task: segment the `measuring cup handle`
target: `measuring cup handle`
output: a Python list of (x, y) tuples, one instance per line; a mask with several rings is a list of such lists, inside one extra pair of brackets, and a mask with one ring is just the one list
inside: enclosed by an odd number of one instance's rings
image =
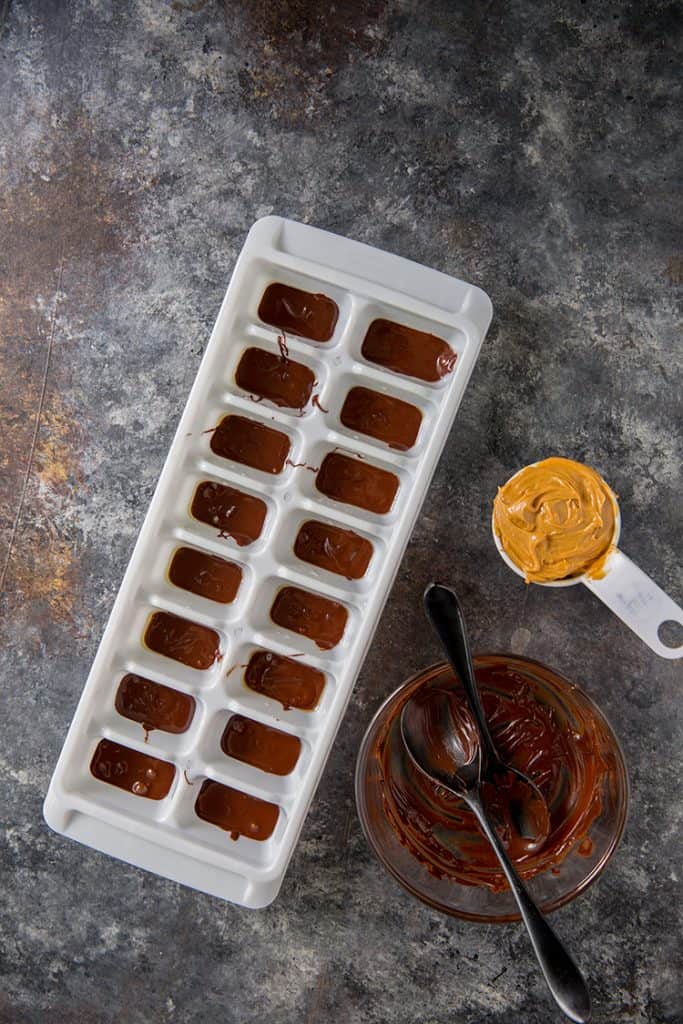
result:
[(669, 659), (683, 658), (683, 644), (676, 647), (668, 647), (659, 638), (658, 630), (664, 622), (673, 621), (683, 626), (683, 610), (669, 596), (620, 550), (615, 550), (607, 561), (605, 576), (600, 579), (583, 578), (583, 583), (602, 601), (659, 656)]

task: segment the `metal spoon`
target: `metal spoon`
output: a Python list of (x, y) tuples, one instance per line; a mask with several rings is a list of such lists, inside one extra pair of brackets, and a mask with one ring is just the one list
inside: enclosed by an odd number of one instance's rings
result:
[(453, 692), (434, 686), (419, 692), (404, 705), (400, 721), (401, 734), (407, 751), (416, 768), (433, 782), (457, 796), (470, 808), (498, 858), (529, 934), (533, 948), (549, 988), (559, 1008), (576, 1024), (588, 1024), (592, 1018), (590, 996), (582, 975), (558, 937), (539, 911), (518, 875), (500, 839), (487, 814), (481, 795), (482, 750), (474, 719), (456, 699)]
[(550, 833), (550, 820), (547, 804), (537, 785), (526, 775), (500, 757), (489, 730), (475, 676), (463, 613), (456, 594), (452, 589), (440, 584), (431, 584), (426, 590), (423, 598), (426, 613), (458, 678), (462, 683), (469, 706), (478, 728), (481, 741), (481, 779), (497, 781), (500, 786), (503, 777), (507, 776), (506, 794), (511, 819), (522, 842), (523, 851), (529, 853), (541, 848)]

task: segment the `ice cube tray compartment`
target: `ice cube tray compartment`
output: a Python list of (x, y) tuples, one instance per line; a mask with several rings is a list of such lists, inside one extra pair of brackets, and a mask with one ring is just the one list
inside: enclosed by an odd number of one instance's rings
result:
[[(238, 786), (248, 786), (255, 782), (264, 791), (270, 793), (270, 799), (276, 801), (283, 796), (289, 796), (296, 793), (301, 784), (302, 777), (307, 773), (312, 752), (311, 744), (285, 724), (264, 720), (250, 713), (232, 710), (223, 710), (215, 713), (207, 728), (203, 741), (202, 758), (213, 777), (218, 778), (227, 772)], [(300, 746), (296, 760), (292, 769), (284, 774), (277, 774), (231, 755), (224, 750), (222, 743), (226, 730), (231, 721), (240, 716), (249, 720), (254, 724), (274, 730), (299, 742)]]
[[(414, 458), (418, 457), (423, 437), (432, 429), (439, 407), (428, 397), (409, 387), (402, 387), (398, 381), (387, 380), (387, 374), (380, 378), (371, 378), (363, 368), (357, 367), (352, 372), (341, 376), (337, 392), (330, 403), (330, 424), (337, 433), (348, 439), (366, 444), (376, 449), (379, 455), (386, 452), (395, 453)], [(380, 400), (389, 399), (402, 404), (399, 408), (405, 420), (405, 413), (416, 416), (418, 420), (415, 436), (406, 439), (405, 447), (400, 447), (398, 442), (392, 443), (381, 436), (368, 432), (367, 427), (351, 425), (343, 419), (344, 410), (349, 410), (349, 398), (360, 389), (378, 396)]]
[[(239, 549), (226, 550), (224, 539), (212, 544), (212, 539), (199, 536), (190, 531), (161, 531), (158, 545), (150, 560), (149, 584), (141, 588), (139, 593), (166, 605), (173, 605), (169, 610), (185, 608), (189, 616), (207, 616), (207, 623), (215, 622), (219, 625), (238, 620), (241, 616), (253, 583), (253, 572), (250, 566), (243, 558)], [(180, 586), (171, 580), (170, 571), (179, 551), (190, 549), (199, 555), (219, 559), (239, 572), (241, 576), (235, 595), (231, 601), (223, 603)]]
[[(178, 539), (195, 538), (216, 553), (232, 551), (237, 553), (249, 549), (250, 555), (267, 545), (269, 531), (273, 529), (278, 517), (279, 508), (260, 483), (240, 479), (239, 475), (215, 472), (200, 458), (198, 464), (188, 468), (186, 476), (178, 480), (177, 492), (187, 517), (176, 521), (173, 509), (163, 521)], [(236, 519), (233, 514), (236, 508), (238, 512)]]
[[(338, 688), (333, 666), (329, 662), (312, 654), (303, 654), (294, 641), (291, 645), (282, 643), (276, 634), (269, 635), (260, 643), (246, 643), (235, 652), (235, 660), (226, 673), (223, 688), (231, 706), (240, 709), (253, 716), (262, 716), (272, 724), (287, 723), (296, 729), (297, 735), (319, 732), (328, 719), (328, 712), (336, 698)], [(296, 688), (296, 693), (306, 697), (308, 702), (305, 707), (285, 699), (292, 690), (280, 687), (277, 696), (252, 687), (246, 678), (249, 664), (253, 656), (265, 653), (289, 660), (292, 675), (299, 666), (307, 676), (314, 674), (316, 679)]]
[[(355, 331), (349, 345), (349, 354), (355, 361), (359, 370), (371, 379), (386, 379), (387, 376), (396, 382), (415, 389), (417, 393), (437, 392), (448, 387), (458, 369), (458, 361), (465, 349), (467, 337), (463, 330), (414, 315), (407, 311), (403, 311), (399, 314), (388, 305), (368, 302), (359, 312)], [(412, 374), (407, 370), (400, 371), (386, 366), (368, 357), (363, 350), (370, 331), (377, 321), (383, 321), (402, 328), (433, 336), (446, 343), (451, 354), (452, 369), (435, 380), (429, 380)]]
[[(295, 559), (290, 568), (291, 577), (299, 579), (304, 586), (314, 586), (317, 580), (329, 583), (340, 588), (340, 593), (354, 593), (367, 591), (373, 586), (385, 553), (385, 546), (380, 536), (369, 531), (366, 524), (350, 526), (345, 522), (320, 511), (315, 511), (299, 506), (283, 518), (278, 536), (275, 540), (273, 550), (275, 557), (283, 563), (290, 560), (293, 552)], [(301, 556), (307, 550), (302, 534), (307, 528), (307, 524), (355, 535), (368, 553), (368, 562), (361, 576), (349, 578), (344, 571), (350, 567), (337, 558), (335, 563), (334, 555), (327, 561), (336, 567), (334, 571), (312, 560), (310, 549), (307, 559)], [(297, 553), (297, 545), (303, 549), (302, 554)]]
[[(491, 318), (490, 302), (478, 289), (403, 259), (281, 218), (271, 217), (255, 223), (244, 246), (57, 765), (45, 803), (45, 819), (56, 830), (140, 866), (246, 906), (265, 906), (277, 893), (377, 621)], [(365, 359), (361, 350), (369, 326), (380, 318), (443, 338), (457, 356), (450, 372), (437, 381), (420, 380)], [(341, 422), (340, 413), (350, 391), (358, 386), (410, 404), (421, 416), (414, 444), (404, 450)], [(116, 710), (117, 691), (127, 672), (192, 697), (195, 711), (186, 731), (150, 730)], [(96, 779), (89, 766), (102, 739), (169, 764), (174, 772), (168, 794), (155, 801)], [(339, 310), (329, 341), (300, 336), (258, 316), (265, 291), (272, 282), (329, 298)], [(317, 400), (300, 409), (279, 401), (280, 385), (263, 398), (240, 386), (237, 370), (250, 348), (265, 351), (276, 373), (283, 354), (306, 369), (300, 380)], [(233, 600), (223, 603), (175, 584), (168, 576), (173, 557), (182, 548), (236, 565), (242, 574)], [(231, 415), (285, 435), (289, 446), (284, 463), (259, 468), (234, 457), (235, 434), (215, 430)], [(217, 635), (221, 657), (210, 661), (210, 634), (201, 634), (203, 660), (188, 656), (183, 624), (169, 619), (182, 661), (151, 649), (144, 639), (154, 615), (176, 617)], [(227, 753), (220, 744), (232, 717), (243, 732), (234, 731), (231, 742), (257, 759), (271, 729), (278, 730), (284, 760), (301, 743), (292, 769), (281, 775)], [(398, 487), (389, 508), (375, 512), (347, 500), (360, 466), (392, 475)], [(300, 631), (299, 600), (326, 605), (318, 626), (335, 640), (334, 616), (347, 616), (337, 643), (322, 647)], [(361, 539), (360, 554), (352, 547), (356, 575), (331, 570), (351, 531)], [(202, 813), (223, 815), (224, 824), (242, 816), (248, 833), (235, 838), (197, 813), (199, 793)], [(298, 557), (295, 548), (302, 525), (311, 522), (316, 526), (301, 550), (312, 558)], [(285, 622), (274, 622), (272, 611), (286, 591)], [(313, 314), (323, 324), (331, 308), (323, 303)], [(275, 805), (277, 812), (254, 804), (249, 797)], [(325, 474), (331, 495), (320, 490)], [(380, 475), (381, 490), (391, 479)]]

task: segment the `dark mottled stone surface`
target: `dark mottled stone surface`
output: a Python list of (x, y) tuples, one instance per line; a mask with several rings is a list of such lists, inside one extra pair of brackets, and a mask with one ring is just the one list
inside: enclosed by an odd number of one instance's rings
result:
[[(521, 927), (486, 928), (450, 921), (413, 902), (376, 865), (360, 833), (352, 798), (353, 755), (377, 703), (408, 673), (438, 655), (418, 606), (423, 585), (433, 576), (454, 581), (466, 602), (476, 647), (520, 650), (547, 661), (583, 684), (605, 709), (623, 742), (633, 787), (631, 817), (622, 848), (598, 884), (555, 920), (590, 977), (598, 1024), (681, 1021), (680, 900), (680, 666), (657, 659), (583, 589), (552, 593), (523, 586), (494, 554), (487, 514), (497, 484), (533, 457), (556, 452), (585, 459), (603, 471), (622, 499), (624, 548), (680, 601), (680, 352), (676, 339), (678, 286), (683, 282), (675, 99), (680, 7), (664, 2), (363, 2), (314, 3), (135, 0), (5, 0), (0, 3), (0, 602), (0, 664), (4, 686), (0, 792), (3, 898), (0, 904), (0, 1021), (4, 1024), (288, 1024), (332, 1021), (374, 1024), (542, 1024), (555, 1019)], [(273, 211), (370, 242), (481, 284), (494, 299), (495, 321), (436, 475), (281, 893), (269, 910), (249, 913), (116, 862), (49, 833), (40, 816), (43, 794), (239, 249), (252, 220)]]

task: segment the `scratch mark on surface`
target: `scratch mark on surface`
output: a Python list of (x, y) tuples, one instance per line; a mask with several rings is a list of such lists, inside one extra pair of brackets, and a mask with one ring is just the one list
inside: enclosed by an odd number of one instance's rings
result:
[(353, 811), (349, 806), (347, 813), (342, 835), (342, 847), (346, 847), (349, 841), (353, 817)]
[(329, 968), (325, 966), (318, 978), (312, 993), (311, 1002), (305, 1018), (304, 1024), (316, 1024), (320, 1020), (322, 1016), (319, 1012), (326, 992), (329, 972)]
[(60, 251), (58, 278), (54, 306), (51, 319), (49, 336), (40, 393), (32, 439), (29, 451), (29, 455), (18, 504), (10, 535), (7, 553), (0, 580), (0, 594), (2, 594), (11, 558), (27, 490), (34, 459), (40, 428), (45, 401), (55, 335), (56, 319), (59, 305), (64, 265), (64, 247), (62, 243)]
[(5, 0), (5, 1), (0, 12), (0, 36), (2, 35), (6, 23), (9, 10), (10, 0)]

